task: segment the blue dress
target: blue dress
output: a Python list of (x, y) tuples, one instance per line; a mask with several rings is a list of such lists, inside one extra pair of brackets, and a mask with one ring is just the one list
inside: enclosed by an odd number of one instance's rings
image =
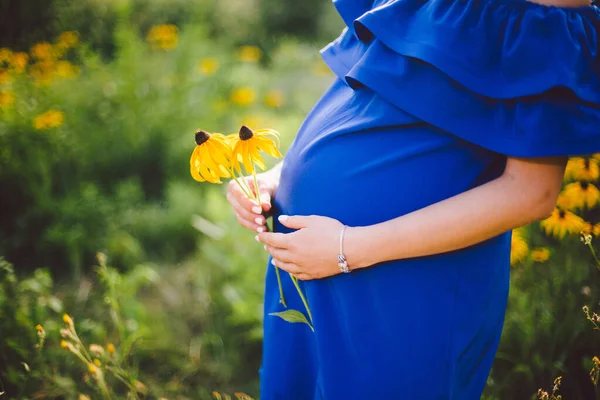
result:
[[(334, 0), (335, 5), (347, 26), (341, 36), (322, 50), (322, 56), (337, 78), (306, 118), (286, 156), (274, 205), (279, 214), (330, 216), (350, 226), (369, 225), (392, 219), (445, 199), (501, 176), (508, 156), (525, 157), (586, 154), (600, 150), (600, 61), (599, 50), (600, 14), (595, 6), (562, 9), (519, 0)], [(510, 231), (465, 249), (435, 255), (394, 261), (324, 279), (301, 282), (312, 309), (315, 333), (307, 325), (288, 323), (268, 313), (282, 311), (274, 268), (269, 264), (266, 276), (263, 364), (260, 370), (261, 400), (424, 399), (476, 400), (482, 393), (500, 340), (509, 289)], [(305, 310), (286, 272), (281, 273), (289, 308)], [(290, 231), (275, 222), (274, 231)]]

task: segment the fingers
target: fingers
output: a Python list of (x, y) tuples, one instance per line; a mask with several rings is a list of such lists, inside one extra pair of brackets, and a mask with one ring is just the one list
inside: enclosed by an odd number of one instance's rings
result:
[(302, 216), (298, 215), (292, 216), (284, 215), (280, 215), (278, 219), (281, 224), (289, 228), (294, 229), (301, 229), (306, 227), (311, 220), (313, 216)]
[(290, 235), (293, 235), (293, 233), (290, 234), (266, 232), (262, 232), (255, 236), (256, 240), (266, 244), (268, 246), (283, 249), (290, 249)]
[(271, 260), (271, 264), (291, 274), (296, 275), (306, 275), (301, 272), (301, 271), (300, 267), (295, 264), (289, 262), (285, 262), (274, 258)]
[[(264, 216), (262, 216), (260, 207), (245, 197), (242, 192), (242, 197), (235, 196), (233, 189), (227, 193), (227, 198), (233, 209), (240, 224), (245, 227), (255, 232), (263, 232), (266, 230), (264, 225), (266, 221)], [(256, 207), (258, 210), (252, 210)], [(258, 213), (254, 212), (258, 211)]]
[[(260, 197), (262, 208), (263, 211), (268, 212), (271, 208), (271, 195), (269, 190), (266, 184), (262, 181), (258, 179), (258, 190)], [(247, 181), (254, 194), (256, 195), (257, 191), (255, 187), (254, 180), (251, 178), (247, 178)]]
[(291, 254), (288, 250), (283, 249), (274, 247), (268, 245), (264, 245), (265, 249), (268, 253), (270, 253), (273, 258), (283, 262), (292, 263), (293, 261)]

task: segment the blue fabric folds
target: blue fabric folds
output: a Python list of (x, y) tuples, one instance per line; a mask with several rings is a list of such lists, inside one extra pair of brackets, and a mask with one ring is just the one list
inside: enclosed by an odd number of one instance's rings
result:
[(558, 155), (579, 155), (600, 151), (600, 58), (599, 54), (600, 12), (596, 6), (570, 8), (547, 6), (523, 0), (335, 0), (334, 4), (347, 25), (341, 36), (322, 50), (322, 56), (333, 72), (353, 87), (365, 85), (396, 106), (422, 120), (461, 138), (490, 150), (511, 156), (530, 157)]

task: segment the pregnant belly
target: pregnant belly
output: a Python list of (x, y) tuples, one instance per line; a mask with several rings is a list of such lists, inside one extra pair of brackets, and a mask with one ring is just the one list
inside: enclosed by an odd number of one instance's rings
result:
[(308, 117), (285, 159), (275, 205), (280, 213), (294, 215), (319, 215), (330, 216), (350, 225), (365, 225), (381, 222), (416, 210), (467, 190), (497, 163), (499, 156), (455, 137), (429, 125), (404, 117), (401, 111), (379, 99), (367, 89), (355, 92), (342, 85), (336, 89), (334, 85)]

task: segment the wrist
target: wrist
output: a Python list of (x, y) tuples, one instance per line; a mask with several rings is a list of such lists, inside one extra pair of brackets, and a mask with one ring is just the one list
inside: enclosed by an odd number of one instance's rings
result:
[(344, 238), (344, 254), (347, 260), (349, 268), (353, 270), (365, 268), (377, 263), (375, 258), (376, 252), (371, 250), (370, 251), (369, 234), (369, 227), (359, 226), (357, 227), (347, 227)]

